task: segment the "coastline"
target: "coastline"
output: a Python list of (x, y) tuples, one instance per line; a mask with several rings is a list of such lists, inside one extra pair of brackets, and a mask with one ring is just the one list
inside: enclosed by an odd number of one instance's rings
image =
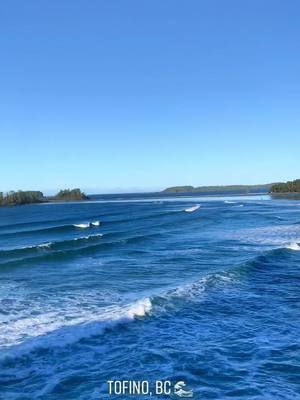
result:
[(154, 198), (158, 200), (166, 199), (170, 198), (185, 199), (196, 197), (206, 199), (210, 197), (212, 198), (225, 197), (236, 197), (241, 198), (245, 197), (268, 196), (272, 199), (300, 200), (300, 193), (296, 192), (275, 193), (264, 191), (260, 191), (247, 193), (236, 191), (227, 191), (229, 190), (215, 192), (209, 191), (206, 192), (202, 191), (198, 192), (194, 191), (182, 192), (168, 192), (164, 190), (159, 192), (146, 192), (124, 193), (115, 193), (93, 194), (85, 195), (85, 198), (56, 198), (53, 196), (45, 196), (42, 198), (31, 201), (20, 203), (0, 203), (0, 207), (11, 207), (38, 204), (51, 204), (74, 203), (91, 202), (101, 200), (112, 200), (116, 201), (133, 199), (144, 197), (145, 200)]

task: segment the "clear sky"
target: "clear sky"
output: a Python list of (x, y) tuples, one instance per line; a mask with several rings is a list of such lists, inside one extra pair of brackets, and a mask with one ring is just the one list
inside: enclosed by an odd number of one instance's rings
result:
[(295, 0), (35, 0), (9, 0), (0, 2), (0, 164), (1, 170), (0, 189), (52, 189), (78, 186), (90, 192), (154, 190), (173, 185), (195, 185), (245, 183), (249, 184), (300, 178), (300, 2)]

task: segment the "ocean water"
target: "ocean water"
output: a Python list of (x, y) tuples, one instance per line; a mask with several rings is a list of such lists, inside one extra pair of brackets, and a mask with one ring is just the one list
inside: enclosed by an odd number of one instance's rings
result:
[(32, 205), (0, 209), (0, 398), (7, 400), (80, 400), (146, 398), (180, 398), (175, 396), (128, 396), (108, 395), (107, 380), (157, 380), (184, 381), (197, 399), (300, 399), (300, 200), (271, 200), (267, 196), (222, 198), (190, 197), (145, 198), (141, 195), (133, 198), (112, 196), (90, 202)]

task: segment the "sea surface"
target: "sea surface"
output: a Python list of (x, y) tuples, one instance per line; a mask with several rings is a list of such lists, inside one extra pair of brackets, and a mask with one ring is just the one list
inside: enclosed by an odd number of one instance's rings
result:
[(0, 400), (71, 400), (180, 398), (174, 394), (170, 396), (125, 396), (108, 395), (108, 380), (184, 381), (196, 399), (227, 399), (300, 400), (300, 200), (272, 200), (268, 196), (234, 197), (175, 197), (127, 196), (95, 197), (92, 202), (43, 204), (6, 208), (0, 208)]

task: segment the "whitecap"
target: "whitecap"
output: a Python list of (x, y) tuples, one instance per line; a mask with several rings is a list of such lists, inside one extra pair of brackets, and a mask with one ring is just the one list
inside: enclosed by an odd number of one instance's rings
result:
[(286, 248), (290, 250), (299, 251), (300, 249), (300, 247), (298, 243), (294, 242), (286, 246)]
[(184, 211), (187, 212), (193, 212), (200, 208), (200, 205), (196, 205), (185, 209)]
[(92, 224), (90, 225), (95, 226), (100, 226), (100, 221), (95, 221), (90, 223)]
[(78, 224), (74, 224), (73, 226), (77, 228), (83, 228), (81, 229), (88, 228), (90, 227), (90, 223), (82, 223)]
[[(40, 248), (50, 248), (52, 244), (52, 242), (47, 242), (49, 243), (43, 243), (38, 245), (37, 247)], [(33, 245), (32, 247), (34, 247)]]
[(18, 247), (10, 249), (7, 251), (12, 251), (25, 250), (29, 249), (44, 248), (50, 248), (53, 243), (52, 242), (49, 242), (45, 243), (37, 244), (22, 246), (23, 247)]
[(74, 239), (75, 241), (80, 240), (87, 240), (98, 237), (102, 237), (104, 235), (100, 233), (97, 234), (94, 234), (86, 236), (79, 237)]

